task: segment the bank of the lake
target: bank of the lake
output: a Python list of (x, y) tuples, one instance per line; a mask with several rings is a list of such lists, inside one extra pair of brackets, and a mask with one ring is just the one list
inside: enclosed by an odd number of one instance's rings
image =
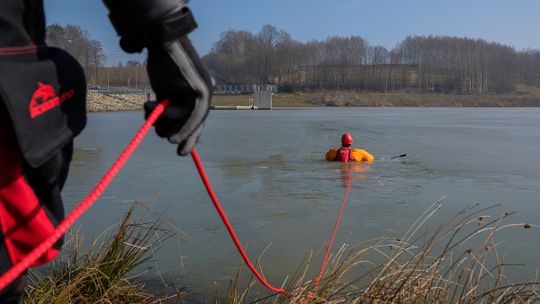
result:
[[(536, 107), (540, 106), (540, 89), (523, 87), (511, 94), (462, 95), (444, 94), (430, 94), (410, 92), (398, 93), (382, 93), (347, 91), (318, 91), (308, 92), (278, 93), (273, 96), (273, 107), (280, 107)], [(108, 94), (89, 92), (87, 102), (87, 111), (92, 112), (107, 112), (140, 110), (143, 104), (148, 98), (147, 94)], [(251, 95), (218, 95), (213, 97), (212, 102), (213, 106), (248, 106)]]
[[(337, 107), (536, 107), (540, 106), (540, 89), (526, 88), (522, 88), (512, 94), (461, 95), (449, 94), (429, 94), (412, 92), (394, 93), (382, 93), (347, 91), (318, 91), (310, 92), (278, 93), (273, 96), (273, 107)], [(251, 96), (247, 95), (227, 95), (223, 96), (214, 96), (212, 103), (218, 106), (223, 106), (248, 105)]]
[(88, 92), (87, 97), (87, 104), (86, 108), (88, 112), (111, 112), (130, 111), (134, 111), (141, 110), (144, 103), (147, 99), (147, 94), (114, 94), (104, 93)]

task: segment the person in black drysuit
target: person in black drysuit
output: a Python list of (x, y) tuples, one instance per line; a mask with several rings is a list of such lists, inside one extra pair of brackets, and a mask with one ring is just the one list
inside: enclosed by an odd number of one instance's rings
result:
[[(45, 40), (45, 20), (42, 0), (1, 0), (0, 5), (0, 273), (4, 273), (20, 260), (49, 235), (65, 216), (60, 194), (67, 176), (73, 148), (73, 138), (83, 130), (86, 122), (85, 104), (86, 86), (83, 72), (77, 61), (63, 50), (46, 46)], [(151, 84), (159, 101), (167, 97), (173, 101), (154, 126), (157, 134), (178, 145), (178, 154), (184, 156), (189, 154), (198, 140), (209, 109), (211, 96), (211, 80), (186, 35), (196, 27), (191, 11), (178, 0), (103, 0), (109, 11), (109, 17), (120, 38), (120, 46), (128, 53), (141, 52), (145, 47), (148, 51), (147, 70)], [(24, 274), (0, 292), (0, 303), (16, 303), (20, 300), (25, 281)], [(62, 244), (62, 239), (32, 266), (45, 263), (55, 258)], [(156, 102), (148, 102), (143, 106), (147, 116), (155, 106)]]

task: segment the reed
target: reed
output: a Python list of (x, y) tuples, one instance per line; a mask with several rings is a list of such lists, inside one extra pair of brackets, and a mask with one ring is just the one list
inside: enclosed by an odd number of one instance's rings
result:
[(482, 208), (476, 204), (464, 209), (445, 223), (429, 229), (429, 220), (442, 207), (439, 201), (422, 214), (405, 234), (398, 238), (380, 238), (360, 247), (355, 247), (345, 244), (333, 253), (323, 273), (323, 278), (315, 291), (314, 284), (315, 277), (312, 270), (318, 268), (313, 253), (309, 254), (285, 287), (293, 297), (288, 299), (281, 295), (274, 295), (263, 297), (258, 293), (253, 292), (253, 279), (249, 280), (247, 288), (240, 289), (238, 277), (231, 281), (225, 296), (220, 296), (216, 289), (215, 303), (235, 304), (240, 303), (444, 303), (535, 303), (540, 301), (538, 290), (540, 281), (536, 279), (523, 282), (512, 282), (505, 276), (505, 270), (512, 265), (507, 265), (498, 250), (495, 235), (503, 229), (530, 229), (539, 227), (525, 223), (507, 223), (507, 218), (512, 214), (501, 211), (498, 216), (492, 217), (485, 212), (499, 210), (497, 206)]
[(145, 285), (125, 278), (137, 267), (151, 258), (151, 251), (163, 241), (171, 236), (171, 232), (161, 228), (162, 220), (153, 218), (147, 221), (148, 210), (139, 215), (135, 215), (142, 205), (136, 203), (125, 215), (115, 232), (111, 233), (106, 232), (92, 243), (91, 248), (83, 254), (81, 251), (82, 237), (80, 233), (72, 233), (67, 236), (67, 240), (60, 256), (43, 270), (29, 270), (29, 283), (26, 289), (23, 303), (27, 304), (64, 303), (161, 303), (167, 299), (159, 298), (143, 290)]
[[(512, 282), (505, 274), (505, 269), (513, 265), (507, 264), (497, 248), (496, 234), (507, 229), (536, 229), (540, 227), (526, 223), (508, 223), (508, 219), (512, 214), (501, 210), (499, 205), (483, 208), (477, 204), (466, 207), (445, 223), (434, 225), (430, 222), (443, 204), (437, 202), (425, 211), (404, 234), (397, 238), (385, 237), (356, 246), (344, 244), (332, 253), (316, 289), (315, 284), (320, 256), (313, 252), (307, 255), (297, 269), (283, 284), (291, 298), (276, 294), (266, 295), (252, 276), (245, 282), (241, 278), (241, 266), (223, 294), (219, 287), (215, 284), (213, 304), (282, 303), (304, 304), (311, 303), (534, 303), (540, 301), (538, 290), (540, 281), (536, 279), (522, 282)], [(145, 215), (136, 218), (137, 203), (129, 211), (114, 233), (106, 233), (95, 241), (86, 253), (81, 253), (82, 236), (76, 232), (69, 237), (61, 256), (42, 271), (30, 270), (29, 283), (23, 303), (155, 303), (182, 302), (182, 294), (176, 294), (170, 297), (158, 297), (144, 290), (144, 285), (128, 278), (138, 266), (150, 259), (152, 251), (156, 251), (162, 241), (172, 236), (172, 232), (162, 228), (162, 218), (145, 219)], [(496, 212), (497, 216), (489, 216), (489, 212)]]

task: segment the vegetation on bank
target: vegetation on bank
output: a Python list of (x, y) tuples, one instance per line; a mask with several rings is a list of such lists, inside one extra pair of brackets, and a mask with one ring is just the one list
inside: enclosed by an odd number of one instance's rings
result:
[(308, 102), (321, 106), (328, 106), (345, 107), (349, 106), (366, 107), (536, 107), (540, 106), (540, 96), (526, 91), (509, 94), (469, 95), (441, 94), (409, 93), (362, 93), (351, 91), (336, 91), (332, 92), (326, 92), (314, 93)]
[[(311, 102), (316, 94), (310, 93), (297, 92), (295, 93), (280, 93), (276, 94), (272, 97), (272, 101), (273, 107), (312, 107), (321, 106)], [(253, 95), (217, 95), (212, 97), (212, 105), (217, 106), (249, 106), (249, 100), (253, 98)]]
[(163, 229), (161, 220), (156, 218), (148, 219), (148, 214), (135, 215), (141, 209), (136, 203), (126, 214), (124, 218), (114, 233), (103, 232), (107, 235), (104, 239), (96, 239), (86, 253), (81, 252), (82, 234), (73, 233), (69, 235), (60, 255), (56, 260), (46, 266), (44, 270), (30, 269), (28, 276), (28, 285), (25, 290), (23, 304), (44, 304), (53, 303), (57, 304), (78, 303), (90, 304), (99, 303), (133, 303), (148, 304), (161, 303), (166, 300), (177, 296), (159, 298), (144, 289), (144, 283), (138, 283), (136, 279), (139, 275), (132, 272), (137, 267), (150, 260), (152, 250), (162, 242), (171, 236), (171, 232)]
[[(351, 91), (321, 91), (299, 92), (281, 92), (273, 95), (273, 107), (536, 107), (540, 106), (540, 88), (520, 86), (517, 92), (513, 94), (472, 95), (406, 93), (375, 93)], [(142, 111), (143, 104), (147, 99), (147, 94), (108, 94), (89, 92), (87, 99), (87, 112)], [(217, 95), (212, 98), (212, 106), (248, 106), (252, 95)], [(151, 98), (156, 98), (152, 93)]]
[[(495, 238), (501, 230), (514, 229), (530, 230), (540, 228), (526, 223), (508, 223), (507, 219), (511, 214), (503, 211), (497, 206), (482, 208), (477, 204), (466, 207), (445, 223), (438, 225), (428, 224), (442, 205), (439, 201), (424, 212), (402, 236), (382, 238), (359, 246), (344, 244), (332, 253), (319, 285), (315, 290), (315, 271), (320, 266), (319, 255), (309, 254), (295, 273), (288, 277), (283, 284), (291, 298), (269, 293), (262, 289), (252, 276), (245, 282), (238, 273), (225, 291), (216, 286), (212, 303), (221, 304), (273, 303), (305, 304), (310, 303), (531, 303), (540, 301), (540, 281), (534, 279), (522, 282), (513, 282), (506, 277), (505, 269), (516, 266), (511, 264), (512, 252), (507, 259), (497, 248), (499, 241)], [(135, 217), (136, 208), (132, 208), (127, 214), (115, 233), (105, 241), (94, 241), (93, 246), (85, 253), (81, 253), (81, 236), (70, 237), (60, 258), (41, 271), (31, 270), (24, 303), (187, 303), (184, 298), (185, 294), (174, 291), (170, 297), (158, 297), (145, 289), (139, 273), (132, 273), (137, 266), (149, 261), (151, 251), (172, 234), (163, 228), (161, 219), (148, 220), (144, 217)], [(490, 217), (489, 212), (499, 212), (498, 216)]]
[[(521, 87), (517, 93), (513, 94), (483, 95), (463, 95), (408, 93), (371, 93), (351, 91), (320, 91), (285, 93), (278, 93), (273, 96), (273, 107), (536, 107), (540, 106), (540, 89), (531, 87)], [(137, 111), (142, 110), (143, 105), (147, 98), (147, 94), (106, 94), (90, 92), (87, 99), (87, 111), (92, 112)], [(252, 95), (217, 95), (212, 98), (212, 106), (248, 106)]]
[[(351, 91), (320, 91), (285, 93), (278, 93), (273, 96), (273, 107), (312, 107), (316, 106), (321, 107), (536, 107), (540, 106), (540, 89), (526, 87), (522, 87), (516, 94), (470, 95), (440, 94), (410, 93), (375, 93)], [(218, 106), (234, 106), (238, 105), (247, 106), (252, 95), (220, 95), (213, 97), (212, 104)]]
[(459, 303), (537, 303), (540, 299), (539, 289), (540, 281), (536, 278), (522, 282), (513, 282), (506, 277), (507, 268), (519, 266), (511, 264), (512, 252), (505, 259), (505, 254), (497, 250), (500, 240), (496, 240), (499, 231), (510, 229), (520, 229), (527, 230), (540, 227), (524, 223), (506, 223), (507, 218), (512, 214), (499, 210), (500, 215), (493, 217), (485, 214), (498, 206), (482, 208), (477, 204), (466, 207), (445, 223), (430, 228), (427, 223), (442, 205), (438, 202), (424, 212), (408, 230), (400, 238), (385, 238), (357, 247), (345, 244), (333, 253), (325, 270), (319, 286), (315, 291), (315, 277), (308, 274), (310, 269), (318, 269), (320, 261), (315, 262), (313, 255), (309, 255), (295, 274), (290, 277), (284, 285), (292, 297), (288, 299), (281, 295), (263, 296), (253, 292), (253, 279), (242, 289), (237, 279), (231, 281), (226, 293), (214, 301), (220, 304), (278, 303), (304, 304), (309, 303)]

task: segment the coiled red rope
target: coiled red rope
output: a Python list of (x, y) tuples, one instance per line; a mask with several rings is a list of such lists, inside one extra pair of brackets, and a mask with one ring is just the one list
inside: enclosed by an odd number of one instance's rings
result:
[(28, 255), (0, 277), (0, 290), (2, 290), (10, 283), (19, 276), (34, 262), (38, 259), (58, 241), (62, 236), (89, 207), (96, 201), (123, 166), (146, 135), (151, 127), (171, 101), (166, 99), (159, 103), (157, 107), (152, 112), (128, 145), (99, 182), (85, 199), (80, 203), (76, 207), (56, 228), (54, 232), (38, 246), (31, 251)]

